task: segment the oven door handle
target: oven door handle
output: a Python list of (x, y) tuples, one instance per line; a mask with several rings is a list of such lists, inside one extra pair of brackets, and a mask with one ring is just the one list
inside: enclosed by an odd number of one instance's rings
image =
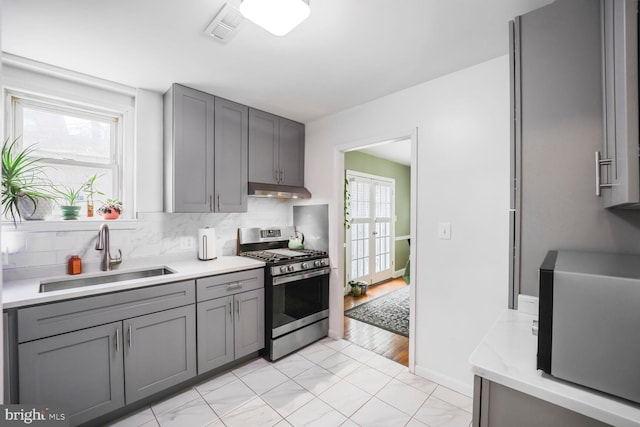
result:
[(323, 268), (318, 270), (311, 271), (304, 273), (300, 274), (296, 274), (287, 276), (275, 277), (272, 282), (274, 286), (276, 286), (292, 282), (329, 274), (331, 270), (328, 266), (327, 268)]

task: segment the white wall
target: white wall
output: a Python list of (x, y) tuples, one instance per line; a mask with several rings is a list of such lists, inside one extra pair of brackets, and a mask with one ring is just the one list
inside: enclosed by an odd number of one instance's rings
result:
[[(369, 143), (406, 135), (417, 128), (417, 158), (415, 162), (417, 177), (417, 202), (416, 235), (411, 238), (416, 260), (411, 272), (415, 287), (415, 372), (471, 396), (472, 376), (468, 362), (468, 356), (503, 309), (507, 308), (508, 287), (509, 129), (509, 81), (508, 58), (504, 56), (307, 124), (306, 133), (306, 184), (316, 199), (330, 201), (332, 261), (340, 260), (342, 227), (342, 159), (336, 148)], [(334, 296), (342, 290), (341, 271), (332, 275), (331, 333), (342, 332), (342, 299)], [(437, 222), (452, 222), (452, 240), (437, 240)], [(333, 170), (333, 180), (327, 180), (327, 170)]]

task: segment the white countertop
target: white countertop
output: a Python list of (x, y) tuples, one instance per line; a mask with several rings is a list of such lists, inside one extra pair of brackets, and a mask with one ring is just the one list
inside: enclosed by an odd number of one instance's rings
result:
[(133, 289), (156, 284), (173, 282), (238, 271), (264, 267), (265, 263), (245, 257), (233, 256), (223, 256), (211, 261), (202, 261), (195, 259), (140, 259), (131, 260), (123, 263), (113, 270), (114, 273), (132, 271), (147, 268), (166, 267), (174, 272), (173, 274), (124, 281), (113, 283), (95, 285), (42, 293), (39, 290), (41, 280), (52, 281), (94, 276), (98, 276), (105, 273), (95, 271), (72, 276), (68, 275), (40, 277), (3, 282), (2, 299), (4, 309), (51, 302), (66, 299), (96, 295), (103, 293)]
[(537, 339), (531, 332), (532, 322), (538, 317), (512, 310), (506, 310), (496, 322), (471, 355), (469, 361), (475, 374), (489, 380), (587, 416), (618, 427), (631, 426), (640, 426), (640, 405), (634, 405), (626, 401), (551, 377), (536, 369)]

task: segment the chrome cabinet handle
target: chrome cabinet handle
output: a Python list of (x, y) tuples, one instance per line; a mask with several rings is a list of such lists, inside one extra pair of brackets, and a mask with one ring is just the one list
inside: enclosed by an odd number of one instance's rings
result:
[(236, 302), (238, 317), (240, 317), (240, 302), (239, 300), (237, 301)]
[(279, 171), (278, 169), (274, 169), (274, 179), (278, 184), (279, 180)]
[(604, 188), (611, 188), (613, 184), (609, 183), (601, 183), (601, 167), (604, 165), (612, 165), (612, 159), (602, 159), (600, 151), (595, 151), (595, 162), (596, 196), (599, 197), (601, 196), (601, 190)]
[(279, 182), (282, 183), (283, 181), (283, 172), (282, 168), (279, 172)]
[(282, 183), (284, 183), (286, 179), (286, 172), (283, 168), (282, 173)]
[(119, 334), (119, 327), (117, 327), (116, 330), (116, 341), (115, 345), (116, 349), (116, 353), (119, 353), (119, 343), (120, 339)]
[(221, 201), (220, 202), (221, 198), (219, 194), (217, 197), (217, 207), (218, 211), (220, 211), (220, 207)]
[(229, 301), (229, 311), (230, 319), (232, 319), (232, 303), (233, 302)]
[(132, 347), (132, 329), (131, 324), (129, 324), (128, 329), (129, 349), (130, 348)]
[(213, 195), (210, 195), (209, 197), (210, 211), (213, 212)]
[(242, 285), (239, 283), (234, 283), (226, 286), (226, 290), (229, 291), (240, 289), (242, 288)]

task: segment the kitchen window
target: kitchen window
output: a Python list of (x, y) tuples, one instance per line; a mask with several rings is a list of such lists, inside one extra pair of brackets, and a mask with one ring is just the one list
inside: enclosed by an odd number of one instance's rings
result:
[[(105, 194), (94, 196), (96, 210), (106, 198), (123, 199), (122, 153), (123, 149), (122, 115), (111, 111), (43, 98), (34, 98), (10, 95), (12, 118), (12, 134), (20, 148), (34, 147), (32, 155), (41, 159), (41, 163), (46, 166), (46, 173), (54, 186), (64, 186), (76, 189), (84, 185), (91, 176), (97, 176), (93, 189)], [(81, 211), (86, 215), (86, 208)], [(86, 194), (82, 193), (84, 202)]]

